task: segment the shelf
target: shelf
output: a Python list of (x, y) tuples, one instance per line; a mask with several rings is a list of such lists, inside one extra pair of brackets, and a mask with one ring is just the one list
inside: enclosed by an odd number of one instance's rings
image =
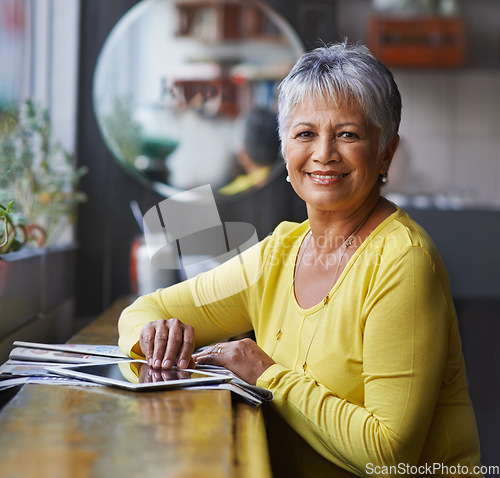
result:
[(463, 19), (456, 17), (452, 18), (435, 16), (408, 18), (381, 16), (375, 15), (369, 18), (368, 39), (368, 46), (377, 57), (389, 66), (406, 67), (429, 67), (452, 68), (462, 67), (465, 63), (466, 51), (466, 44), (465, 25)]
[(176, 7), (178, 15), (177, 36), (197, 38), (204, 42), (213, 43), (244, 40), (249, 40), (282, 41), (282, 34), (265, 16), (262, 10), (252, 5), (244, 5), (228, 1), (220, 3), (207, 1), (191, 1), (185, 0), (176, 2)]

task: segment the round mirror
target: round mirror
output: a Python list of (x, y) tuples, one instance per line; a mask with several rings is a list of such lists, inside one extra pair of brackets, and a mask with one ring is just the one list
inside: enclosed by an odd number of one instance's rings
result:
[[(230, 183), (242, 170), (237, 159), (242, 150), (245, 122), (250, 113), (257, 108), (275, 111), (276, 88), (304, 50), (297, 35), (284, 19), (263, 3), (244, 0), (143, 0), (128, 12), (112, 30), (99, 57), (94, 78), (94, 107), (99, 127), (106, 144), (119, 163), (131, 174), (165, 196), (209, 184), (215, 192)], [(267, 169), (272, 173), (282, 163), (278, 160), (275, 167)]]

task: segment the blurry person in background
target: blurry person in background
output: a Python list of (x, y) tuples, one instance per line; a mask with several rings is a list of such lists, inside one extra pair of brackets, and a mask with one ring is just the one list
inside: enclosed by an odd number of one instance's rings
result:
[(280, 152), (280, 142), (278, 133), (277, 114), (268, 109), (257, 107), (250, 112), (245, 121), (243, 142), (244, 146), (238, 157), (238, 164), (245, 173), (238, 176), (228, 184), (220, 188), (218, 192), (224, 195), (233, 195), (247, 191), (254, 187), (259, 187), (265, 184), (271, 171), (273, 165), (282, 160)]

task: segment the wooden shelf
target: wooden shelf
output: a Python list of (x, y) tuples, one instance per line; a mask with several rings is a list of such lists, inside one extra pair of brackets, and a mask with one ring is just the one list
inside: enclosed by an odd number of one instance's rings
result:
[(450, 18), (437, 16), (408, 18), (377, 16), (372, 16), (369, 20), (368, 46), (377, 57), (389, 66), (408, 67), (431, 67), (454, 68), (465, 65), (466, 49), (466, 42), (464, 21), (460, 18)]
[(214, 43), (264, 38), (266, 40), (281, 40), (282, 35), (265, 16), (262, 10), (253, 5), (247, 5), (231, 2), (217, 2), (190, 0), (176, 2), (178, 15), (177, 36), (197, 38), (205, 42)]

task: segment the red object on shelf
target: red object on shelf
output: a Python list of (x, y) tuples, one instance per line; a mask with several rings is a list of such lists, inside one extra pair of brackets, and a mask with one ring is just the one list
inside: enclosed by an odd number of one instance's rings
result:
[(389, 66), (408, 67), (439, 67), (450, 68), (464, 66), (466, 53), (466, 40), (464, 20), (456, 16), (451, 18), (434, 16), (403, 18), (398, 17), (372, 16), (369, 21), (368, 45), (373, 54)]
[(239, 86), (228, 78), (221, 77), (213, 80), (196, 79), (192, 80), (176, 80), (175, 85), (181, 92), (187, 104), (191, 104), (194, 108), (198, 107), (200, 109), (211, 101), (216, 106), (216, 110), (211, 113), (219, 116), (232, 117), (238, 116), (239, 112), (238, 102)]
[(278, 32), (268, 32), (269, 24), (265, 20), (262, 10), (250, 2), (215, 2), (211, 0), (177, 0), (176, 5), (178, 16), (177, 36), (198, 36), (197, 30), (209, 22), (216, 21), (217, 34), (210, 40), (214, 42), (243, 40), (249, 38), (276, 36), (277, 41), (282, 35)]

